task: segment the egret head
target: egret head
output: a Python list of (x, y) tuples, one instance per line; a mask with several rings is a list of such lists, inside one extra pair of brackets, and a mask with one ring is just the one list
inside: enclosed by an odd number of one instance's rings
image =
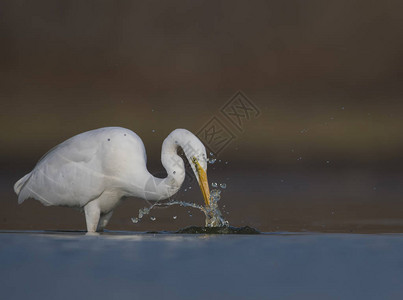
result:
[(186, 142), (182, 146), (185, 155), (188, 160), (191, 167), (196, 177), (202, 192), (206, 206), (210, 206), (210, 194), (208, 181), (207, 176), (207, 156), (205, 147), (201, 141), (194, 135), (188, 131), (186, 133)]
[[(162, 157), (161, 157), (163, 165), (170, 166), (168, 165), (178, 167), (178, 161), (177, 150), (179, 146), (181, 148), (193, 171), (201, 189), (206, 205), (210, 206), (210, 193), (207, 178), (207, 156), (205, 147), (201, 141), (192, 133), (185, 129), (176, 129), (170, 133), (163, 143)], [(181, 160), (182, 167), (184, 171), (184, 166)], [(183, 177), (181, 182), (183, 182), (184, 176), (184, 172), (183, 173)], [(176, 173), (177, 177), (180, 174)]]

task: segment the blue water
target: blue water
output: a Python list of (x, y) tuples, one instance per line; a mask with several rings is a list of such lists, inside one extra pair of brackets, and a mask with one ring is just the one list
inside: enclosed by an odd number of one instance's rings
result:
[(1, 232), (0, 237), (0, 290), (2, 299), (233, 299), (403, 299), (403, 234), (373, 235), (343, 234), (267, 234), (254, 236), (234, 235), (187, 235), (114, 232), (97, 236), (85, 236), (81, 233)]

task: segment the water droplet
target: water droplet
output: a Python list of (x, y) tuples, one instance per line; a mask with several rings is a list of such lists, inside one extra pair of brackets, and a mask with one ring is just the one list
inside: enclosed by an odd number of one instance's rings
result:
[(215, 182), (212, 182), (211, 185), (211, 186), (215, 188), (219, 185)]
[(302, 160), (302, 157), (298, 157), (297, 160)]
[(209, 156), (214, 156), (214, 153), (212, 152), (208, 153), (211, 155)]
[(328, 164), (331, 162), (328, 160), (325, 162)]
[(139, 210), (138, 218), (141, 219), (143, 216), (148, 214), (150, 210), (149, 208), (145, 207), (144, 208)]
[(221, 164), (221, 159), (219, 161)]
[(216, 161), (216, 159), (215, 158), (212, 158), (208, 159), (208, 161), (210, 164), (214, 164)]
[(152, 131), (154, 134), (156, 130), (154, 129), (152, 129)]
[(214, 195), (220, 195), (221, 191), (222, 190), (217, 189), (213, 189), (212, 191), (211, 189), (211, 194)]
[(226, 184), (225, 183), (221, 183), (220, 186), (222, 189), (226, 189)]
[(346, 108), (343, 106), (340, 108), (343, 110)]
[(228, 162), (228, 161), (226, 161), (225, 163), (227, 166)]
[(151, 215), (150, 220), (155, 221), (156, 219), (153, 215), (152, 217)]
[(184, 192), (187, 192), (187, 189), (184, 189)]
[(137, 218), (131, 218), (131, 219), (133, 223), (138, 223), (139, 221), (139, 219)]
[(192, 214), (189, 214), (189, 217), (192, 217)]
[(173, 219), (176, 220), (177, 218), (177, 216), (173, 216)]
[(152, 109), (150, 110), (153, 112), (156, 110)]
[(188, 187), (189, 191), (192, 187), (190, 186)]

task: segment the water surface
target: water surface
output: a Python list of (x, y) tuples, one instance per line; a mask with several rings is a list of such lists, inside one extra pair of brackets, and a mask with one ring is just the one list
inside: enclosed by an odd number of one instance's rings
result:
[(401, 282), (403, 275), (403, 234), (368, 235), (358, 234), (342, 234), (280, 233), (251, 236), (243, 235), (202, 235), (150, 234), (127, 232), (111, 232), (93, 237), (85, 236), (83, 232), (47, 232), (39, 231), (23, 232), (19, 231), (7, 232), (3, 231), (0, 235), (0, 290), (4, 299), (179, 299), (402, 299), (403, 293)]

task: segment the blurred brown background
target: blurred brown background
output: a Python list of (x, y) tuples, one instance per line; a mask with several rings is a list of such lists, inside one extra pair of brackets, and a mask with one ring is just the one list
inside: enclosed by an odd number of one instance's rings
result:
[[(161, 173), (160, 153), (162, 140), (175, 128), (186, 128), (196, 133), (214, 116), (224, 123), (236, 137), (218, 156), (219, 161), (209, 167), (209, 181), (226, 182), (222, 201), (231, 224), (255, 226), (265, 231), (299, 231), (304, 230), (362, 232), (403, 232), (402, 175), (403, 91), (403, 3), (399, 1), (337, 1), (0, 1), (0, 136), (1, 192), (0, 229), (85, 229), (84, 217), (74, 210), (44, 207), (32, 199), (19, 206), (11, 188), (15, 181), (31, 170), (40, 156), (52, 147), (77, 133), (104, 126), (122, 126), (134, 130), (143, 140), (147, 150), (150, 172)], [(130, 220), (145, 203), (141, 200), (128, 200), (119, 207), (111, 221), (109, 229), (132, 230), (172, 230), (190, 224), (202, 225), (203, 219), (199, 212), (178, 208), (161, 209), (154, 212), (157, 221), (146, 219), (135, 225)], [(241, 133), (219, 112), (237, 91), (242, 91), (260, 111), (260, 117), (247, 121)], [(195, 181), (184, 184), (194, 187), (177, 195), (178, 199), (193, 202), (203, 201)]]

